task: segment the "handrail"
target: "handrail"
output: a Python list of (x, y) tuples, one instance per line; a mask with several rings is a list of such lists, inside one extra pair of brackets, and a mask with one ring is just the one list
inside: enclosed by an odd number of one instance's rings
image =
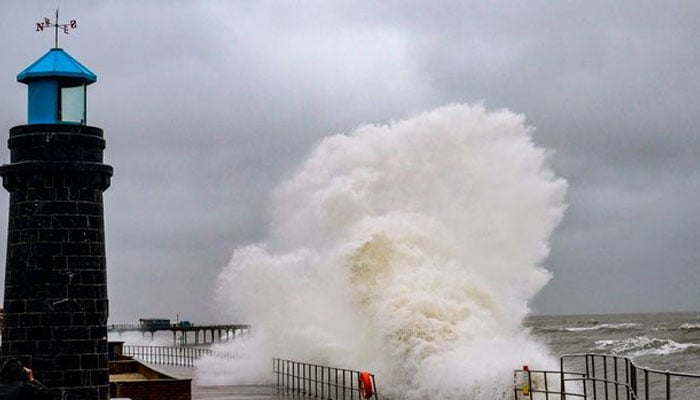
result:
[(151, 346), (129, 345), (123, 345), (123, 354), (147, 363), (165, 365), (188, 367), (193, 367), (196, 361), (204, 356), (213, 355), (225, 358), (233, 358), (233, 356), (215, 352), (209, 349), (177, 346)]
[[(594, 397), (600, 397), (599, 392), (605, 395), (604, 399), (608, 398), (610, 391), (619, 397), (620, 391), (630, 399), (639, 400), (661, 399), (666, 400), (671, 400), (675, 389), (693, 389), (696, 395), (700, 394), (700, 374), (694, 374), (683, 372), (664, 371), (656, 369), (641, 367), (636, 364), (630, 359), (626, 357), (594, 353), (585, 353), (583, 354), (572, 354), (562, 356), (562, 366), (565, 359), (577, 359), (584, 358), (586, 367), (586, 373), (590, 382), (590, 389)], [(623, 371), (620, 367), (624, 367)]]
[(360, 378), (365, 372), (306, 363), (285, 359), (273, 358), (273, 371), (276, 375), (278, 387), (287, 391), (294, 395), (311, 396), (324, 400), (346, 400), (371, 398), (375, 400), (379, 399), (376, 389), (375, 378), (373, 374), (368, 374), (371, 381), (371, 394), (365, 398), (360, 382)]
[[(526, 370), (515, 370), (516, 384), (514, 388), (515, 399), (519, 399), (527, 392), (544, 395), (540, 397), (531, 397), (548, 400), (550, 395), (557, 399), (578, 398), (600, 400), (671, 400), (675, 398), (686, 398), (691, 390), (693, 395), (700, 395), (700, 374), (665, 371), (637, 366), (630, 358), (620, 356), (594, 353), (564, 354), (560, 359), (560, 371)], [(547, 375), (558, 375), (558, 387), (550, 388), (547, 381)], [(544, 375), (544, 385), (541, 379), (540, 375)]]
[(550, 400), (550, 395), (552, 400), (557, 400), (562, 399), (567, 395), (573, 397), (587, 399), (585, 392), (577, 391), (572, 391), (566, 392), (561, 389), (566, 387), (560, 382), (578, 381), (585, 377), (584, 373), (572, 371), (558, 371), (529, 369), (527, 370), (514, 370), (514, 399), (519, 400), (519, 395), (523, 395), (523, 384), (527, 384), (527, 391), (529, 395), (523, 397), (530, 399), (538, 399)]

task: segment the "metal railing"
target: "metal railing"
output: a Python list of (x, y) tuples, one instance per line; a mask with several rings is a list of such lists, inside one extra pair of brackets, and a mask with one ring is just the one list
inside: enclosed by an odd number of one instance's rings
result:
[(195, 361), (206, 355), (214, 355), (213, 351), (209, 349), (166, 346), (149, 346), (123, 345), (123, 354), (147, 363), (165, 365), (188, 367), (194, 367)]
[(651, 369), (637, 366), (628, 358), (619, 356), (587, 353), (588, 354), (573, 354), (560, 356), (560, 371), (549, 371), (535, 370), (515, 371), (516, 384), (514, 390), (515, 399), (523, 398), (524, 392), (529, 392), (531, 400), (569, 399), (602, 400), (654, 400), (695, 399), (700, 398), (700, 375)]
[(377, 400), (379, 399), (376, 389), (374, 374), (370, 374), (372, 393), (370, 397), (365, 397), (360, 386), (360, 377), (363, 372), (358, 371), (324, 366), (306, 363), (283, 359), (273, 358), (273, 371), (276, 375), (278, 387), (285, 390), (290, 394), (317, 398), (325, 400), (346, 400), (371, 398)]
[[(579, 381), (585, 378), (585, 374), (581, 372), (559, 371), (535, 370), (516, 370), (514, 373), (514, 398), (517, 400), (524, 398), (535, 400), (557, 400), (562, 399), (567, 395), (574, 398), (581, 398), (586, 399), (585, 394), (580, 388), (570, 384), (568, 389), (561, 383), (563, 378), (565, 382), (574, 381)], [(563, 392), (562, 388), (566, 389)], [(522, 395), (527, 394), (527, 396)]]

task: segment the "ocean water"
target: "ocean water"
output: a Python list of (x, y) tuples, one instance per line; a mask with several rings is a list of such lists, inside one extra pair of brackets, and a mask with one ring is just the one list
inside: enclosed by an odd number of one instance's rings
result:
[[(700, 312), (680, 313), (616, 314), (604, 315), (544, 316), (528, 317), (524, 323), (525, 328), (548, 348), (553, 355), (560, 356), (564, 354), (591, 353), (614, 355), (628, 358), (638, 367), (659, 370), (700, 375)], [(672, 399), (700, 399), (700, 378), (685, 378), (673, 381)], [(663, 379), (651, 379), (654, 387), (650, 390), (651, 398), (665, 398), (665, 388)], [(540, 368), (536, 364), (530, 368)]]
[(655, 369), (700, 374), (700, 312), (690, 313), (617, 314), (603, 315), (549, 316), (539, 316), (529, 317), (524, 324), (536, 338), (541, 339), (554, 355), (578, 353), (601, 353), (622, 356), (632, 359), (638, 366)]

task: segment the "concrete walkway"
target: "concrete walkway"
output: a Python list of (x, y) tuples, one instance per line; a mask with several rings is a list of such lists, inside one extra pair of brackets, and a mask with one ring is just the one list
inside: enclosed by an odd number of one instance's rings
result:
[[(279, 393), (277, 387), (263, 386), (192, 386), (192, 400), (268, 400), (289, 399), (293, 397), (285, 396)], [(299, 397), (294, 397), (296, 399), (303, 399)]]
[[(192, 388), (192, 400), (266, 400), (291, 399), (302, 400), (306, 397), (299, 397), (280, 393), (276, 387), (270, 386), (197, 386), (193, 381)], [(148, 364), (150, 367), (163, 372), (168, 375), (183, 379), (194, 379), (194, 368), (176, 367)]]

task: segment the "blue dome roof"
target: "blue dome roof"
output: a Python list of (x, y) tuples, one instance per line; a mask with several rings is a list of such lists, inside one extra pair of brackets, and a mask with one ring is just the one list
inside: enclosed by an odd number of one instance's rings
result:
[(43, 56), (17, 75), (17, 80), (25, 84), (32, 80), (40, 78), (61, 77), (80, 81), (89, 84), (95, 82), (97, 79), (96, 75), (60, 48), (53, 48)]

